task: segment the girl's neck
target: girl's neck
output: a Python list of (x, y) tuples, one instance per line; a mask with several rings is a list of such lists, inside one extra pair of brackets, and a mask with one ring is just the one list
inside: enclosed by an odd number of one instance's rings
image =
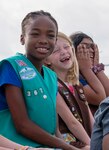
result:
[(42, 68), (43, 62), (35, 59), (34, 57), (34, 59), (32, 58), (27, 56), (27, 57), (29, 60), (35, 67), (39, 72), (41, 75), (42, 71)]
[(65, 71), (55, 71), (57, 74), (58, 78), (60, 78), (63, 82), (67, 82), (66, 81), (67, 72)]

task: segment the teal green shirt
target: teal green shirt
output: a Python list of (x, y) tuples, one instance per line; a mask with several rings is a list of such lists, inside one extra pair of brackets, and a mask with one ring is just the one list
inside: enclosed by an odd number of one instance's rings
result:
[[(55, 134), (56, 126), (56, 103), (57, 83), (57, 77), (55, 73), (51, 70), (48, 68), (44, 66), (42, 67), (44, 76), (42, 77), (35, 67), (25, 56), (21, 54), (17, 54), (16, 56), (3, 60), (1, 63), (4, 61), (8, 61), (12, 66), (16, 72), (18, 74), (17, 75), (21, 81), (22, 85), (22, 90), (25, 101), (26, 106), (29, 117), (31, 120), (47, 132), (53, 135)], [(0, 111), (0, 134), (1, 134), (10, 139), (14, 141), (23, 145), (27, 145), (35, 147), (43, 147), (40, 144), (33, 141), (17, 133), (17, 132), (13, 123), (10, 112), (7, 108), (6, 110)]]

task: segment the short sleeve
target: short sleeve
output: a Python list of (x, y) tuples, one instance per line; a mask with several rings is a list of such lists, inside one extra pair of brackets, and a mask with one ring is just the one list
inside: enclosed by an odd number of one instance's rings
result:
[(16, 73), (13, 68), (9, 62), (6, 61), (1, 64), (0, 65), (0, 110), (3, 110), (8, 108), (7, 102), (6, 99), (4, 90), (4, 86), (3, 85), (7, 84), (11, 84), (20, 88), (22, 85), (20, 79), (18, 78)]
[(17, 75), (15, 71), (11, 65), (8, 61), (3, 62), (0, 66), (0, 87), (4, 85), (5, 84), (11, 84), (16, 86), (21, 87), (21, 82)]
[(103, 137), (104, 136), (109, 133), (109, 108), (108, 110), (104, 115), (104, 116), (102, 120), (103, 133)]
[(95, 120), (97, 125), (100, 126), (101, 130), (102, 128), (102, 132), (103, 136), (104, 136), (109, 133), (109, 97), (108, 97), (104, 99), (99, 106), (99, 108), (95, 114)]
[(88, 85), (87, 81), (81, 76), (83, 75), (80, 75), (79, 78), (80, 83), (84, 86)]

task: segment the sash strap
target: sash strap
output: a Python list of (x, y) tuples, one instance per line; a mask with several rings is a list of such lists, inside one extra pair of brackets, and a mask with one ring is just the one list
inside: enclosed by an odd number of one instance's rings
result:
[[(69, 108), (76, 119), (82, 124), (86, 131), (89, 136), (90, 138), (91, 136), (91, 123), (88, 107), (88, 103), (87, 103), (85, 95), (83, 89), (82, 85), (75, 85), (74, 87), (75, 95), (75, 97), (69, 89), (64, 82), (59, 79), (58, 78), (58, 82), (59, 82), (61, 86), (58, 87), (59, 92), (61, 96), (62, 96), (66, 103)], [(69, 131), (65, 125), (66, 124), (62, 123), (61, 122), (62, 126), (64, 125), (64, 126), (65, 127), (60, 127), (60, 131), (65, 133), (64, 128), (69, 132)], [(62, 122), (62, 119), (61, 120)]]

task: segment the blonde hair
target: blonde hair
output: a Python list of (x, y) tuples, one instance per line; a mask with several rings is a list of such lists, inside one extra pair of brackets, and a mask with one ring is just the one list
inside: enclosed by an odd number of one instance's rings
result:
[(79, 83), (79, 68), (77, 60), (75, 53), (75, 49), (70, 38), (68, 36), (61, 32), (58, 32), (58, 36), (56, 37), (60, 37), (68, 41), (71, 47), (72, 47), (72, 51), (74, 56), (74, 62), (72, 66), (69, 70), (66, 78), (67, 82), (70, 82), (74, 85), (78, 85)]

